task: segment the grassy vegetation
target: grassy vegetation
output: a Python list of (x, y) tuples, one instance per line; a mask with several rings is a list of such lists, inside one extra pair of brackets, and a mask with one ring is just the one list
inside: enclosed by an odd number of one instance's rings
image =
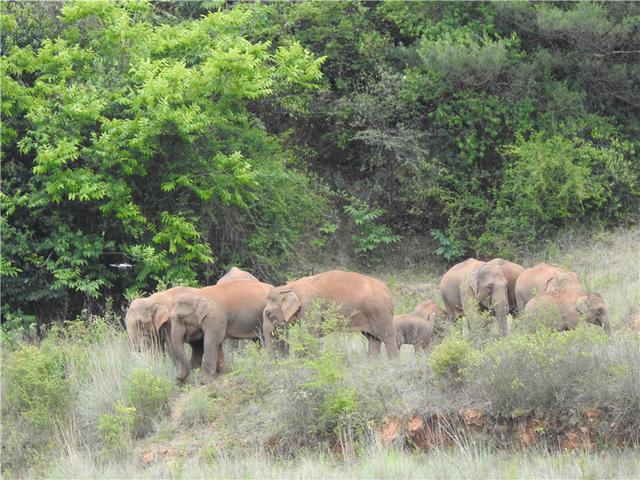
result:
[[(185, 385), (175, 386), (173, 365), (167, 357), (131, 350), (124, 333), (113, 319), (92, 318), (87, 322), (70, 322), (37, 344), (3, 336), (2, 469), (3, 477), (144, 478), (329, 478), (333, 477), (536, 478), (630, 478), (638, 471), (640, 427), (640, 335), (625, 329), (629, 318), (638, 312), (640, 281), (633, 261), (640, 235), (637, 228), (577, 240), (571, 235), (524, 261), (527, 266), (542, 257), (576, 270), (589, 288), (600, 291), (609, 304), (614, 333), (610, 338), (591, 325), (568, 333), (522, 329), (515, 318), (511, 335), (497, 340), (490, 328), (471, 335), (462, 327), (449, 328), (443, 341), (428, 355), (414, 355), (411, 347), (404, 347), (399, 358), (366, 360), (366, 341), (358, 334), (340, 332), (338, 322), (328, 322), (326, 335), (319, 339), (301, 324), (289, 330), (292, 356), (278, 359), (253, 345), (225, 346), (229, 372), (207, 388), (196, 385), (194, 374)], [(436, 275), (401, 271), (383, 276), (392, 289), (399, 310), (410, 310), (418, 298), (435, 297)], [(463, 423), (460, 412), (482, 412), (480, 423)], [(429, 421), (437, 419), (442, 442), (429, 438)], [(412, 434), (407, 423), (417, 418), (426, 421), (424, 429)], [(399, 425), (397, 434), (388, 435), (389, 422)]]
[(634, 478), (637, 474), (639, 451), (584, 453), (517, 453), (493, 452), (480, 448), (467, 450), (463, 449), (439, 450), (427, 453), (415, 453), (381, 447), (374, 445), (361, 453), (357, 459), (346, 462), (336, 458), (329, 453), (303, 453), (294, 460), (276, 459), (261, 452), (251, 452), (242, 456), (230, 456), (216, 452), (203, 461), (196, 462), (176, 459), (169, 463), (159, 462), (149, 466), (116, 464), (96, 465), (89, 457), (78, 452), (75, 456), (63, 458), (47, 472), (50, 476), (56, 478), (121, 478), (134, 476), (138, 478), (238, 478), (249, 479), (282, 478), (318, 479), (333, 478), (389, 478), (400, 479), (433, 478), (458, 480), (462, 478), (488, 479), (493, 478), (549, 479)]

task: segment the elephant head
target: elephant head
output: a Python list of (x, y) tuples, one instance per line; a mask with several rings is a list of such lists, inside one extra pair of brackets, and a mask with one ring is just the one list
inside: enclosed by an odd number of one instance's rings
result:
[(263, 311), (263, 329), (266, 343), (270, 343), (275, 335), (275, 328), (279, 325), (283, 325), (291, 322), (294, 316), (299, 312), (301, 305), (299, 297), (292, 289), (286, 287), (272, 288), (268, 295), (265, 307)]
[(481, 308), (494, 311), (497, 320), (502, 333), (506, 335), (506, 318), (509, 312), (508, 291), (508, 286), (507, 281), (500, 267), (494, 264), (487, 263), (474, 270), (469, 277), (469, 286)]
[(588, 293), (578, 299), (575, 305), (576, 311), (584, 318), (586, 322), (594, 324), (603, 327), (607, 334), (611, 334), (611, 329), (606, 305), (601, 295), (594, 293)]
[(167, 306), (161, 303), (156, 302), (151, 298), (142, 298), (133, 300), (127, 312), (125, 319), (125, 325), (129, 339), (134, 346), (138, 348), (145, 346), (149, 346), (158, 345), (160, 328), (169, 320), (169, 310)]
[(444, 317), (444, 313), (440, 309), (432, 300), (427, 300), (420, 303), (416, 306), (414, 310), (414, 314), (422, 318), (427, 320), (434, 321), (442, 320)]
[(547, 282), (544, 291), (549, 292), (567, 292), (572, 291), (579, 292), (582, 288), (577, 276), (574, 272), (559, 272), (550, 278)]

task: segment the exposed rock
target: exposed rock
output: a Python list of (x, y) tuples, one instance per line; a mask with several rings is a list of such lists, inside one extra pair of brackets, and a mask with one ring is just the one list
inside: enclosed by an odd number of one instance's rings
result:
[(381, 442), (385, 445), (396, 444), (400, 444), (404, 442), (400, 420), (394, 416), (385, 416), (383, 419), (383, 426), (380, 432), (380, 438)]

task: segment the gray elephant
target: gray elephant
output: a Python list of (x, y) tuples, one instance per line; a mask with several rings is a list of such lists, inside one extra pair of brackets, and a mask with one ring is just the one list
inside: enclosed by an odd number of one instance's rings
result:
[(171, 328), (171, 345), (179, 367), (178, 380), (183, 380), (188, 376), (190, 369), (184, 348), (185, 341), (191, 343), (199, 339), (203, 341), (203, 358), (202, 362), (203, 374), (202, 383), (210, 383), (223, 369), (223, 357), (222, 346), (225, 338), (246, 339), (258, 339), (262, 332), (262, 313), (265, 306), (267, 295), (273, 286), (257, 281), (247, 281), (242, 279), (225, 281), (216, 285), (184, 293), (176, 297), (170, 316)]
[(394, 322), (396, 333), (396, 338), (399, 347), (405, 344), (414, 345), (416, 352), (420, 349), (427, 351), (432, 345), (436, 323), (442, 321), (445, 317), (444, 313), (432, 300), (427, 300), (417, 305), (412, 313), (408, 314), (403, 314), (394, 316)]
[(560, 267), (544, 263), (540, 263), (532, 267), (527, 269), (522, 272), (516, 281), (515, 292), (517, 307), (519, 311), (523, 311), (530, 300), (537, 295), (545, 292), (551, 282), (554, 289), (562, 289), (567, 291), (582, 292), (582, 287), (576, 274)]
[(539, 294), (532, 298), (527, 304), (525, 308), (525, 312), (536, 313), (543, 313), (550, 310), (553, 306), (557, 307), (561, 315), (561, 321), (553, 326), (558, 330), (569, 330), (577, 327), (581, 319), (589, 323), (601, 326), (607, 334), (611, 334), (611, 329), (606, 305), (601, 295), (594, 293), (584, 293), (580, 291), (563, 289), (552, 285), (546, 291)]
[(234, 266), (222, 277), (217, 281), (217, 284), (227, 281), (232, 280), (243, 280), (260, 281), (250, 273)]
[[(187, 287), (176, 287), (156, 293), (148, 297), (135, 299), (131, 303), (125, 317), (125, 329), (132, 345), (137, 348), (158, 346), (163, 352), (169, 339), (171, 329), (169, 319), (175, 300), (178, 296), (194, 292), (199, 289)], [(203, 344), (202, 339), (195, 339), (189, 342), (192, 350), (191, 363), (191, 368), (197, 368), (202, 364)]]
[(515, 316), (519, 311), (517, 307), (517, 302), (515, 293), (516, 283), (518, 278), (525, 270), (521, 265), (501, 258), (494, 258), (488, 262), (488, 264), (500, 266), (507, 282), (509, 306), (510, 313)]
[(333, 303), (339, 307), (339, 314), (345, 318), (347, 329), (363, 332), (368, 340), (368, 356), (378, 355), (383, 341), (390, 356), (397, 356), (398, 348), (393, 321), (393, 304), (390, 291), (385, 284), (374, 278), (353, 272), (334, 270), (295, 280), (283, 286), (275, 287), (269, 292), (263, 316), (263, 326), (265, 342), (272, 349), (276, 347), (275, 330), (277, 326), (289, 324), (296, 319), (304, 317), (305, 313), (315, 300), (325, 300)]
[(440, 289), (447, 313), (447, 318), (452, 322), (464, 313), (463, 301), (466, 297), (474, 299), (480, 311), (491, 311), (495, 317), (502, 335), (507, 334), (507, 316), (509, 312), (508, 283), (502, 269), (499, 265), (484, 262), (471, 258), (454, 266), (445, 273), (441, 280)]

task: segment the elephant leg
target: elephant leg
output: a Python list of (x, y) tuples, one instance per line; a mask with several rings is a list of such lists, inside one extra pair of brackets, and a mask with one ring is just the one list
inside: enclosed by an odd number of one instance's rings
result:
[(395, 338), (395, 335), (388, 335), (384, 340), (384, 341), (388, 356), (393, 357), (397, 357), (399, 354), (399, 347)]
[(179, 368), (178, 374), (176, 376), (179, 381), (186, 379), (190, 372), (189, 363), (185, 350), (184, 345), (185, 330), (183, 326), (178, 324), (178, 322), (175, 322), (171, 330), (171, 339), (172, 351)]
[(363, 332), (368, 341), (368, 345), (367, 356), (368, 358), (372, 358), (378, 356), (380, 352), (382, 342), (377, 338), (367, 332)]
[(204, 337), (204, 347), (202, 367), (203, 367), (203, 373), (201, 383), (206, 384), (211, 383), (217, 376), (218, 361), (220, 352), (222, 348), (222, 344), (224, 339), (224, 335), (219, 335), (213, 332), (205, 332)]
[(216, 370), (218, 374), (220, 374), (224, 373), (224, 353), (222, 344), (221, 344), (219, 349), (217, 362), (216, 366)]
[(192, 351), (190, 366), (192, 370), (193, 369), (198, 368), (202, 366), (203, 348), (203, 340), (195, 340), (197, 341), (190, 342), (190, 344)]

